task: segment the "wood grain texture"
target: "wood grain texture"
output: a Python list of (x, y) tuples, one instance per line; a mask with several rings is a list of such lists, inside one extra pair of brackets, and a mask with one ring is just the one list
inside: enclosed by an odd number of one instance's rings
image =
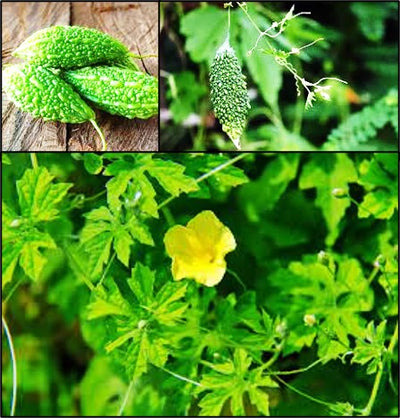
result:
[[(109, 34), (122, 42), (134, 53), (139, 55), (158, 54), (158, 2), (136, 2), (132, 3), (116, 2), (31, 2), (27, 3), (17, 2), (2, 2), (3, 16), (2, 28), (3, 32), (2, 43), (3, 64), (21, 62), (11, 56), (11, 52), (30, 35), (40, 29), (57, 24), (93, 27)], [(44, 122), (40, 119), (34, 119), (25, 113), (19, 110), (2, 95), (2, 151), (89, 151), (100, 150), (100, 138), (90, 123), (64, 125), (57, 122)], [(98, 123), (105, 135), (108, 145), (108, 151), (158, 151), (158, 116), (145, 120), (136, 119), (132, 120), (111, 115), (96, 109)], [(140, 69), (158, 77), (158, 57), (137, 60)]]
[[(21, 111), (2, 94), (2, 151), (65, 151), (67, 143), (66, 128), (59, 123), (53, 122), (45, 122), (40, 119), (35, 119), (26, 113)], [(2, 2), (2, 64), (22, 62), (11, 56), (11, 52), (29, 36), (40, 28), (58, 24), (65, 25), (69, 24), (70, 16), (69, 9), (69, 3), (39, 2), (20, 3)]]

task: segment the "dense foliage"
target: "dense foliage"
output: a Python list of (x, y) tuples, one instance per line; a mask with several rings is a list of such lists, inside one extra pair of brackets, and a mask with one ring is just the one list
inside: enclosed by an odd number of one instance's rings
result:
[[(104, 154), (9, 154), (3, 156), (3, 266), (3, 315), (14, 344), (17, 368), (16, 415), (270, 415), (397, 415), (398, 383), (398, 322), (398, 163), (396, 154), (312, 154)], [(185, 225), (203, 211), (206, 222), (214, 222), (216, 229), (227, 225), (235, 240), (225, 229), (227, 272), (220, 283), (211, 288), (190, 279), (174, 281), (164, 244), (165, 234), (176, 225)], [(9, 415), (13, 384), (9, 339), (2, 336), (2, 415)], [(203, 228), (204, 240), (209, 239), (209, 229)]]
[[(248, 84), (251, 108), (242, 141), (242, 150), (306, 150), (321, 149), (354, 151), (398, 150), (398, 41), (399, 37), (398, 2), (294, 2), (294, 10), (290, 2), (229, 2), (232, 7), (224, 8), (224, 2), (165, 2), (161, 4), (161, 128), (161, 146), (163, 150), (235, 150), (234, 146), (224, 133), (210, 100), (210, 68), (216, 53), (229, 32), (231, 45), (238, 57)], [(227, 75), (221, 74), (221, 90), (225, 87)], [(235, 105), (225, 93), (228, 101), (225, 106)], [(325, 78), (342, 79), (346, 84)]]

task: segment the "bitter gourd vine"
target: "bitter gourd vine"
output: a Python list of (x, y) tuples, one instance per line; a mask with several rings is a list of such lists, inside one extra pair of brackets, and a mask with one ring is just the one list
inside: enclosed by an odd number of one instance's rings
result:
[(12, 55), (25, 60), (30, 63), (47, 67), (69, 69), (83, 67), (96, 64), (109, 64), (120, 65), (137, 70), (139, 69), (130, 56), (130, 52), (126, 46), (109, 35), (95, 29), (77, 26), (53, 26), (38, 31), (30, 36), (14, 51)]
[(112, 114), (124, 116), (131, 119), (136, 118), (146, 119), (158, 113), (158, 82), (156, 78), (143, 72), (133, 71), (116, 67), (100, 66), (95, 67), (88, 67), (64, 72), (62, 76), (68, 83), (72, 85), (81, 96), (93, 102), (95, 106)]
[(248, 111), (250, 106), (245, 77), (242, 73), (240, 65), (234, 49), (229, 45), (229, 36), (217, 51), (211, 66), (210, 73), (211, 101), (216, 115), (222, 125), (222, 128), (233, 142), (237, 149), (241, 149), (240, 139), (244, 130), (247, 120)]

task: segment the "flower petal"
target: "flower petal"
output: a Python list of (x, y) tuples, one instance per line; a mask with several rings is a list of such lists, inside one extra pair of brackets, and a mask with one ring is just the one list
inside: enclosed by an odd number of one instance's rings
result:
[(223, 256), (232, 251), (236, 248), (236, 242), (234, 237), (229, 228), (222, 224), (212, 211), (202, 211), (188, 223), (187, 228), (191, 229), (196, 232), (199, 237), (201, 237), (201, 242), (207, 250), (213, 249), (212, 253), (215, 253), (217, 257)]
[(190, 260), (197, 255), (195, 254), (201, 253), (203, 250), (202, 246), (197, 237), (195, 233), (187, 228), (179, 225), (176, 225), (168, 230), (164, 237), (164, 241), (166, 248), (167, 252), (171, 258), (179, 257)]
[(188, 278), (193, 279), (197, 282), (204, 285), (209, 287), (214, 286), (219, 283), (222, 279), (225, 273), (226, 269), (226, 262), (222, 259), (217, 262), (211, 263), (187, 263), (179, 258), (174, 258), (172, 264), (172, 273), (174, 280), (180, 280), (184, 278)]

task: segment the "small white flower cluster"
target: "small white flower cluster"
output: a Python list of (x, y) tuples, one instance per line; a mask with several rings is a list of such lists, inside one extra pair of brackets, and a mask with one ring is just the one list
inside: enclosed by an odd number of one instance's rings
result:
[[(331, 77), (324, 77), (314, 83), (309, 82), (298, 75), (297, 71), (292, 64), (288, 62), (289, 55), (299, 55), (301, 50), (309, 47), (318, 42), (324, 39), (320, 38), (302, 47), (292, 47), (290, 52), (281, 51), (274, 48), (267, 42), (270, 48), (270, 51), (262, 51), (265, 53), (270, 53), (275, 56), (275, 61), (280, 65), (286, 68), (295, 78), (298, 96), (301, 96), (300, 83), (307, 92), (307, 97), (305, 105), (306, 109), (311, 108), (317, 97), (327, 101), (331, 99), (329, 92), (332, 86), (330, 85), (321, 85), (321, 83), (326, 80), (332, 80), (347, 84), (347, 82), (337, 78)], [(260, 41), (263, 37), (276, 38), (285, 31), (287, 22), (301, 15), (308, 14), (312, 14), (309, 12), (301, 12), (294, 15), (294, 4), (281, 21), (272, 23), (268, 28), (263, 31), (256, 24), (247, 11), (247, 6), (246, 2), (236, 2), (259, 33), (258, 37), (254, 45), (246, 54), (251, 55), (257, 47)], [(232, 2), (228, 3), (231, 7)]]

